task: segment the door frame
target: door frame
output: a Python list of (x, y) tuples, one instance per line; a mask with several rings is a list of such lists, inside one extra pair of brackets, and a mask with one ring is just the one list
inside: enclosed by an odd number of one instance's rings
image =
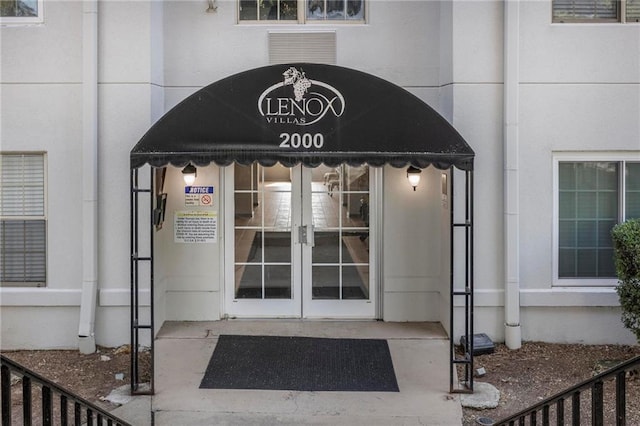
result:
[[(290, 318), (313, 319), (382, 319), (382, 282), (381, 278), (382, 240), (382, 190), (383, 168), (369, 167), (370, 178), (369, 195), (370, 214), (369, 237), (370, 255), (369, 259), (370, 289), (368, 300), (340, 300), (340, 305), (336, 305), (337, 300), (311, 300), (311, 246), (301, 245), (302, 249), (292, 250), (292, 290), (291, 307), (282, 311), (282, 299), (235, 299), (235, 203), (234, 164), (220, 168), (224, 218), (223, 222), (224, 232), (223, 269), (221, 275), (221, 311), (225, 318)], [(300, 208), (296, 218), (292, 199), (292, 246), (298, 246), (297, 227), (304, 221), (310, 223), (312, 170), (297, 164), (292, 169), (302, 169), (302, 179), (292, 179), (292, 197), (300, 196)], [(365, 304), (369, 305), (368, 313), (363, 314), (362, 310), (354, 312), (354, 307)], [(234, 309), (235, 303), (242, 303), (242, 309)], [(303, 212), (303, 202), (307, 202), (308, 211)], [(309, 185), (307, 191), (301, 190), (305, 182)], [(304, 278), (300, 275), (301, 271), (309, 276)], [(294, 267), (294, 264), (307, 266)], [(330, 316), (323, 312), (331, 312)]]

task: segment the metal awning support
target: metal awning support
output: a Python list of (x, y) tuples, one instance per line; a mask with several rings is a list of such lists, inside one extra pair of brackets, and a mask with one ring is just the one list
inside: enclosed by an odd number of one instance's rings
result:
[[(153, 173), (149, 172), (149, 185), (145, 188), (139, 187), (139, 168), (131, 169), (130, 183), (131, 233), (131, 256), (130, 260), (131, 284), (131, 317), (130, 321), (131, 331), (131, 395), (154, 395), (154, 298), (153, 294), (154, 284), (154, 268), (153, 257), (154, 251), (153, 236), (154, 232), (153, 225), (154, 180)], [(140, 372), (139, 368), (141, 351), (141, 332), (148, 332), (150, 357), (150, 382), (148, 388), (141, 383)], [(141, 299), (141, 285), (143, 280), (148, 281), (149, 299), (148, 314), (144, 315)], [(143, 227), (139, 227), (140, 217), (144, 218), (148, 214), (150, 219), (142, 221)], [(148, 248), (144, 247), (144, 240), (148, 240)], [(148, 212), (144, 207), (148, 201)]]
[[(449, 334), (450, 340), (450, 393), (473, 393), (474, 344), (473, 340), (474, 330), (473, 307), (474, 305), (473, 240), (473, 171), (465, 171), (464, 210), (464, 216), (463, 221), (456, 217), (454, 206), (455, 191), (454, 178), (455, 171), (451, 167), (450, 172), (451, 179), (450, 240), (450, 326)], [(462, 349), (463, 355), (456, 354), (454, 337), (456, 328), (455, 313), (456, 301), (463, 299), (464, 319), (464, 332), (463, 337), (466, 343)], [(455, 368), (459, 365), (463, 366), (463, 376), (455, 383), (456, 372)], [(463, 240), (464, 254), (459, 258), (455, 257), (461, 253), (457, 242)], [(463, 278), (458, 276), (463, 273)]]

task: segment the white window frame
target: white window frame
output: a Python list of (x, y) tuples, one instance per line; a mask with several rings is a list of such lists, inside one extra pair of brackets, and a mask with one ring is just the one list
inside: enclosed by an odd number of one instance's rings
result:
[(617, 0), (617, 16), (615, 19), (609, 18), (571, 18), (571, 17), (562, 19), (554, 17), (554, 4), (556, 0), (551, 0), (551, 5), (550, 3), (551, 22), (560, 24), (583, 23), (597, 23), (602, 24), (611, 23), (615, 24), (622, 23), (639, 23), (638, 20), (627, 20), (626, 11), (627, 0)]
[(37, 16), (32, 17), (12, 16), (0, 16), (0, 25), (6, 26), (11, 25), (29, 25), (42, 24), (44, 21), (44, 0), (36, 0), (37, 8)]
[(297, 0), (297, 19), (293, 20), (240, 20), (240, 0), (236, 0), (236, 22), (240, 25), (254, 24), (265, 25), (326, 25), (359, 25), (366, 24), (368, 20), (369, 7), (370, 1), (364, 0), (364, 9), (363, 19), (339, 19), (307, 19), (306, 14), (306, 8), (309, 0)]
[(12, 152), (6, 151), (4, 152), (0, 152), (0, 157), (6, 155), (38, 155), (42, 156), (43, 162), (43, 203), (44, 203), (42, 216), (0, 216), (1, 220), (25, 220), (23, 221), (33, 220), (44, 221), (45, 227), (44, 243), (45, 257), (45, 264), (44, 268), (45, 278), (45, 282), (0, 282), (0, 288), (23, 287), (46, 287), (48, 280), (48, 253), (49, 255), (48, 244), (49, 240), (48, 235), (48, 161), (46, 152), (39, 151), (31, 152)]
[[(606, 152), (585, 152), (581, 153), (567, 152), (553, 154), (553, 238), (552, 262), (553, 286), (558, 287), (608, 287), (617, 286), (618, 282), (617, 278), (559, 278), (559, 164), (562, 162), (616, 162), (622, 164), (628, 162), (640, 162), (640, 153), (636, 152), (622, 152), (618, 153)], [(620, 203), (619, 207), (618, 222), (622, 221), (625, 213), (625, 206), (624, 201), (625, 195), (624, 168), (621, 166), (619, 180), (619, 197)]]

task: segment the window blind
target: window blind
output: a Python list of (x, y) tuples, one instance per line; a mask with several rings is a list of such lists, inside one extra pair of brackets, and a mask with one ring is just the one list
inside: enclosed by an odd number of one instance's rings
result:
[(640, 22), (640, 0), (626, 0), (625, 14), (627, 22)]
[(4, 286), (19, 286), (23, 285), (42, 286), (46, 281), (46, 229), (45, 206), (45, 179), (44, 154), (2, 154), (0, 164), (0, 283)]
[(578, 20), (618, 20), (619, 1), (614, 0), (553, 0), (553, 21)]
[(0, 166), (0, 188), (2, 189), (0, 197), (0, 216), (4, 217), (11, 216), (44, 216), (44, 156), (40, 154), (31, 155), (13, 154), (3, 154)]
[(640, 163), (632, 163), (630, 162), (626, 164), (625, 175), (625, 205), (626, 209), (625, 214), (625, 220), (634, 219), (640, 219)]

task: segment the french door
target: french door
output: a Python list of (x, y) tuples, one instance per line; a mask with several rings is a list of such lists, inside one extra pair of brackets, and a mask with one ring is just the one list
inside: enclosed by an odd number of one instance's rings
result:
[(344, 165), (334, 168), (323, 166), (311, 169), (300, 166), (288, 168), (282, 166), (264, 167), (255, 164), (250, 166), (230, 166), (225, 169), (225, 217), (234, 219), (225, 221), (226, 230), (225, 247), (225, 312), (233, 317), (376, 318), (376, 243), (375, 222), (377, 201), (375, 187), (377, 171), (366, 166), (352, 167)]

